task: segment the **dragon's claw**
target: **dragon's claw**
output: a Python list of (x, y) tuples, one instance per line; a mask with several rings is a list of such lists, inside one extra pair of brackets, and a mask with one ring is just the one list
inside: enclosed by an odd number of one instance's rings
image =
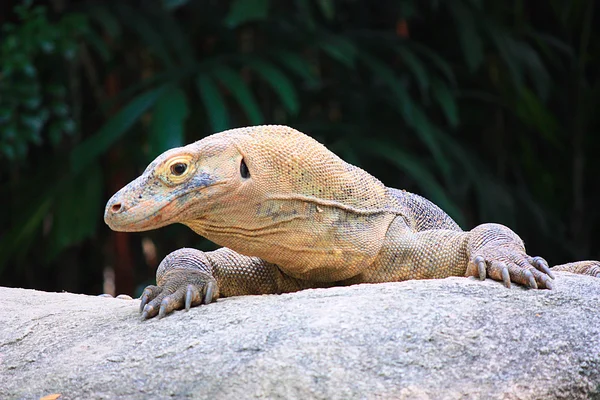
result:
[(503, 263), (499, 263), (500, 265), (501, 270), (502, 280), (505, 286), (505, 287), (509, 288), (511, 287), (511, 283), (509, 270), (507, 266)]
[(484, 280), (486, 276), (498, 281), (502, 281), (507, 288), (511, 287), (512, 283), (517, 283), (535, 289), (553, 289), (551, 281), (554, 277), (544, 259), (540, 257), (530, 257), (520, 251), (506, 251), (491, 248), (483, 250), (471, 259), (467, 273), (468, 275), (477, 277)]
[(544, 258), (537, 256), (531, 259), (530, 263), (540, 271), (546, 274), (551, 278), (554, 279), (555, 277), (550, 268), (547, 262)]
[(200, 292), (196, 286), (190, 284), (187, 287), (185, 298), (185, 308), (187, 312), (191, 308), (192, 304), (199, 304), (200, 302)]
[(485, 259), (481, 256), (476, 256), (474, 259), (474, 263), (476, 264), (478, 271), (478, 275), (481, 281), (486, 279), (486, 266)]
[(148, 319), (157, 316), (161, 318), (176, 310), (185, 308), (187, 310), (194, 306), (202, 304), (208, 304), (218, 296), (218, 292), (216, 282), (212, 276), (204, 272), (188, 269), (181, 268), (179, 269), (173, 269), (163, 276), (158, 286), (151, 285), (146, 287), (141, 297), (140, 310), (143, 319)]
[(144, 290), (141, 296), (140, 311), (141, 314), (144, 310), (145, 306), (149, 303), (149, 301), (156, 297), (161, 291), (162, 290), (160, 287), (153, 285), (148, 285)]
[(156, 315), (155, 308), (148, 304), (147, 303), (143, 309), (141, 317), (142, 319), (143, 320), (151, 318)]

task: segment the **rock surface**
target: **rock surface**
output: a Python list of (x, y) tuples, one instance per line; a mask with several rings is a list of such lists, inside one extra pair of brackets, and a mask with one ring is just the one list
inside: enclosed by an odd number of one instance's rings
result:
[(63, 399), (79, 398), (116, 399), (212, 398), (217, 399), (271, 398), (318, 399), (390, 398), (401, 399), (554, 399), (600, 398), (600, 279), (559, 272), (554, 291), (513, 288), (509, 290), (497, 282), (458, 278), (308, 290), (291, 294), (228, 298), (187, 312), (179, 311), (161, 320), (140, 321), (137, 309), (140, 301), (6, 288), (0, 289), (0, 398), (37, 398), (57, 392)]

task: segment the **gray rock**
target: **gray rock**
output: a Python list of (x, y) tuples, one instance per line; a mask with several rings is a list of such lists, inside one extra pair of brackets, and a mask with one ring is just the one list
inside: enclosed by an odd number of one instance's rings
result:
[(0, 288), (0, 398), (35, 398), (61, 392), (61, 399), (147, 399), (188, 398), (243, 399), (247, 398), (340, 399), (392, 398), (397, 399), (554, 399), (600, 398), (600, 279), (559, 272), (554, 291), (517, 288), (507, 289), (497, 282), (458, 278), (308, 290), (291, 294), (229, 298), (185, 312), (180, 310), (164, 319), (139, 320), (138, 301), (18, 289)]

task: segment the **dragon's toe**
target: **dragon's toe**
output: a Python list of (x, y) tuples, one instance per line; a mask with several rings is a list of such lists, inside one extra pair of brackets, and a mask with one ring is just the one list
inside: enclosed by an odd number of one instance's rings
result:
[(165, 274), (162, 278), (158, 286), (151, 285), (146, 287), (141, 297), (140, 310), (143, 319), (148, 319), (157, 316), (161, 318), (175, 310), (186, 308), (184, 309), (188, 310), (193, 306), (197, 306), (201, 304), (208, 304), (218, 297), (218, 288), (216, 282), (213, 277), (205, 273), (199, 271), (181, 268), (183, 269), (174, 269)]
[(510, 252), (494, 249), (494, 251), (489, 251), (478, 254), (471, 259), (467, 272), (467, 276), (475, 276), (482, 280), (489, 277), (495, 280), (502, 281), (507, 288), (511, 288), (511, 283), (517, 283), (535, 289), (552, 289), (553, 285), (551, 281), (554, 277), (549, 268), (545, 260), (540, 257), (530, 257), (523, 253), (518, 251)]

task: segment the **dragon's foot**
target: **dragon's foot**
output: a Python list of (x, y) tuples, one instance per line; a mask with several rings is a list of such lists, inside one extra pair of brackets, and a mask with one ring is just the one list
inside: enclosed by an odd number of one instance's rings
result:
[(583, 261), (575, 262), (554, 266), (551, 270), (557, 271), (561, 271), (572, 272), (572, 273), (588, 275), (600, 278), (600, 262), (587, 260), (588, 261)]
[(141, 297), (140, 311), (142, 315), (142, 319), (148, 319), (157, 315), (161, 318), (174, 310), (185, 308), (188, 311), (190, 307), (202, 304), (208, 304), (218, 297), (218, 288), (216, 280), (209, 274), (202, 271), (194, 270), (186, 268), (174, 268), (163, 275), (158, 283), (158, 286), (151, 285), (146, 287)]
[(503, 282), (506, 287), (510, 288), (512, 282), (536, 289), (552, 289), (554, 276), (547, 263), (543, 258), (530, 256), (526, 252), (523, 242), (516, 233), (501, 224), (481, 224), (472, 230), (468, 248), (469, 260), (466, 276), (478, 276), (482, 281), (487, 277)]
[(508, 251), (498, 248), (493, 248), (488, 251), (483, 251), (470, 258), (466, 274), (468, 276), (475, 276), (483, 280), (489, 277), (495, 280), (502, 281), (507, 288), (511, 288), (511, 282), (521, 284), (536, 289), (540, 288), (552, 289), (553, 285), (551, 280), (555, 278), (546, 261), (540, 257), (531, 257), (520, 251)]

